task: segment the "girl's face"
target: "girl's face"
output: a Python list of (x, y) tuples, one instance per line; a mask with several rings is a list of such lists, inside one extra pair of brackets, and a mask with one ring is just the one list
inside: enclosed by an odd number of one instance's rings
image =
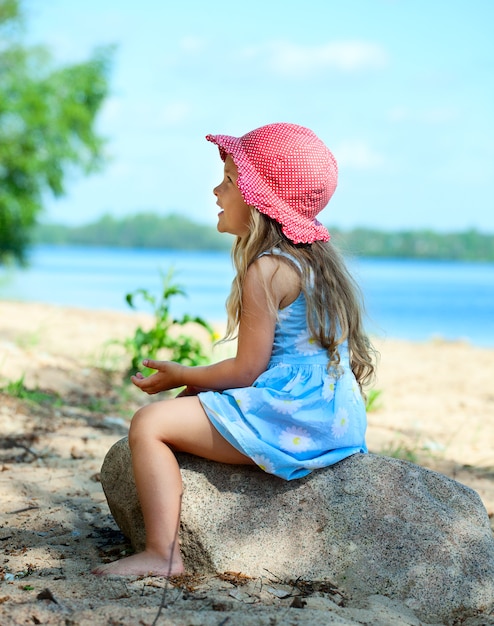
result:
[(230, 155), (228, 155), (225, 160), (223, 181), (212, 190), (217, 199), (216, 204), (222, 209), (218, 214), (218, 221), (217, 228), (219, 232), (226, 232), (237, 236), (242, 237), (248, 234), (250, 230), (250, 223), (251, 207), (245, 203), (240, 191), (237, 186), (238, 172), (237, 168)]

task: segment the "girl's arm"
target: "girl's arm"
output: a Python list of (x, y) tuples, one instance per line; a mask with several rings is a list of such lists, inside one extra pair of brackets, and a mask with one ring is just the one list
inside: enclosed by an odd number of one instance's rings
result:
[(239, 326), (237, 352), (235, 357), (207, 366), (184, 366), (175, 362), (145, 360), (144, 365), (158, 371), (147, 378), (140, 376), (132, 376), (133, 383), (148, 394), (152, 394), (182, 386), (219, 390), (250, 386), (260, 374), (266, 370), (272, 350), (276, 320), (276, 314), (269, 310), (267, 288), (272, 290), (275, 303), (280, 304), (286, 297), (288, 292), (293, 289), (293, 280), (287, 282), (287, 271), (275, 272), (280, 262), (272, 257), (261, 257), (250, 266), (245, 279), (242, 298), (242, 312)]

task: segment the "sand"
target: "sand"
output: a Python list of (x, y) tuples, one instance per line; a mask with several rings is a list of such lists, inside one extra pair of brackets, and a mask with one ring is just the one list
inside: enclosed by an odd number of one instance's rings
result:
[[(131, 336), (138, 324), (149, 325), (152, 320), (148, 315), (83, 310), (32, 303), (0, 302), (0, 419), (2, 434), (0, 449), (0, 545), (3, 553), (0, 568), (0, 625), (21, 624), (105, 625), (110, 624), (236, 625), (259, 624), (419, 624), (417, 618), (401, 604), (371, 596), (366, 605), (357, 607), (337, 589), (313, 589), (308, 581), (291, 582), (273, 579), (268, 570), (262, 579), (249, 580), (236, 573), (210, 578), (187, 577), (167, 583), (163, 579), (146, 577), (136, 580), (102, 580), (89, 574), (94, 565), (130, 550), (110, 516), (98, 478), (105, 451), (126, 433), (133, 411), (148, 399), (124, 383), (125, 356), (118, 346), (108, 342)], [(380, 392), (369, 415), (368, 442), (371, 451), (410, 460), (443, 473), (477, 490), (492, 520), (494, 512), (494, 349), (474, 347), (465, 342), (448, 342), (437, 339), (420, 343), (381, 338), (374, 340), (381, 356), (375, 389)], [(469, 619), (465, 624), (494, 624), (492, 615)], [(217, 359), (232, 350), (224, 345), (214, 354)]]

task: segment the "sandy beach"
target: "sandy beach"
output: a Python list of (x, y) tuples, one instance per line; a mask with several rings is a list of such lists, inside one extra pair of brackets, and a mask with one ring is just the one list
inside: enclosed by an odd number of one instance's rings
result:
[[(3, 555), (0, 567), (0, 624), (204, 624), (364, 624), (363, 608), (376, 617), (377, 613), (371, 599), (367, 608), (354, 607), (335, 591), (306, 594), (304, 610), (291, 605), (299, 591), (287, 581), (259, 580), (245, 580), (237, 573), (207, 580), (190, 578), (168, 584), (162, 579), (147, 578), (134, 581), (99, 580), (89, 574), (92, 567), (129, 549), (109, 514), (97, 475), (107, 449), (125, 434), (133, 411), (148, 399), (124, 383), (125, 356), (118, 346), (108, 342), (131, 336), (138, 324), (149, 325), (153, 321), (146, 315), (65, 308), (32, 303), (0, 302), (0, 417), (2, 430), (0, 469), (0, 543)], [(421, 343), (382, 338), (375, 340), (380, 356), (374, 406), (368, 417), (368, 443), (370, 451), (403, 458), (443, 473), (478, 491), (492, 522), (494, 511), (494, 349), (480, 348), (464, 342), (448, 342), (437, 339)], [(388, 603), (386, 613), (397, 618), (376, 618), (368, 623), (418, 624), (417, 618)], [(488, 615), (462, 622), (469, 625), (494, 623)], [(165, 600), (159, 621), (155, 621), (166, 585)], [(230, 348), (222, 346), (212, 354), (218, 359)]]

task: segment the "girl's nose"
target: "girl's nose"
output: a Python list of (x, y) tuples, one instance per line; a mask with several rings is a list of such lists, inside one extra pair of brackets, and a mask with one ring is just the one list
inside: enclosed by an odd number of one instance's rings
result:
[(218, 193), (219, 185), (213, 188), (213, 194), (216, 196), (218, 196)]

